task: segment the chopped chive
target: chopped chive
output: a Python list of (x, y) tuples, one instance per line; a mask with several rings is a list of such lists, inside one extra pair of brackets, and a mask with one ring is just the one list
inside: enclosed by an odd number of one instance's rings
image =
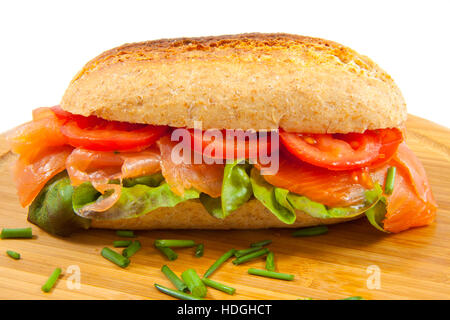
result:
[(235, 293), (236, 289), (220, 283), (212, 280), (208, 278), (203, 278), (202, 280), (205, 285), (213, 288), (224, 292), (230, 295), (232, 295)]
[(113, 246), (117, 248), (118, 247), (129, 247), (127, 246), (131, 245), (132, 241), (130, 240), (117, 240), (113, 242)]
[(232, 264), (238, 265), (248, 261), (253, 260), (259, 257), (261, 257), (267, 254), (268, 254), (269, 250), (270, 249), (264, 248), (257, 251), (235, 259), (235, 260), (231, 261), (234, 263)]
[(304, 237), (315, 236), (324, 234), (328, 232), (328, 227), (326, 226), (316, 226), (318, 227), (314, 227), (304, 228), (300, 229), (292, 233), (292, 236), (297, 237)]
[(385, 194), (389, 195), (392, 194), (394, 187), (395, 180), (396, 168), (395, 166), (391, 167), (390, 167), (387, 172), (385, 186)]
[(268, 245), (272, 243), (272, 240), (263, 240), (258, 242), (252, 243), (251, 242), (250, 247), (262, 247)]
[(158, 247), (192, 247), (196, 245), (195, 241), (193, 240), (181, 240), (169, 239), (171, 240), (165, 239), (157, 239), (159, 240), (155, 240), (154, 244)]
[(233, 256), (236, 251), (235, 249), (231, 249), (220, 257), (217, 261), (216, 260), (212, 266), (205, 272), (204, 277), (205, 278), (209, 277), (213, 272), (214, 272), (224, 263), (230, 258)]
[(267, 255), (266, 260), (266, 264), (265, 266), (266, 270), (271, 271), (275, 271), (276, 268), (275, 267), (274, 254), (271, 250)]
[(177, 289), (183, 292), (184, 292), (188, 291), (188, 287), (167, 265), (163, 265), (161, 269), (161, 270), (172, 283)]
[(202, 257), (204, 253), (204, 245), (202, 244), (200, 244), (196, 247), (195, 252), (195, 256), (198, 257)]
[(352, 296), (350, 297), (349, 297), (341, 299), (339, 300), (366, 300), (360, 296)]
[(43, 292), (49, 292), (54, 286), (62, 271), (61, 268), (55, 268), (55, 269), (46, 282), (41, 288)]
[(117, 236), (122, 237), (134, 238), (135, 236), (134, 231), (130, 230), (117, 230), (116, 233)]
[(6, 251), (7, 255), (16, 260), (19, 260), (20, 258), (20, 254), (16, 252), (11, 250), (8, 250)]
[(238, 250), (237, 250), (234, 255), (235, 257), (239, 257), (244, 256), (251, 253), (255, 252), (262, 249), (262, 247), (255, 247), (246, 249)]
[(248, 273), (254, 275), (272, 278), (283, 280), (291, 281), (294, 279), (294, 275), (276, 272), (260, 269), (250, 268), (249, 270), (248, 268)]
[(178, 257), (177, 253), (172, 250), (171, 248), (165, 247), (155, 247), (161, 252), (171, 261), (176, 260)]
[(203, 299), (196, 297), (190, 294), (188, 294), (178, 290), (173, 290), (169, 288), (165, 287), (155, 283), (154, 286), (161, 292), (173, 297), (184, 300), (203, 300)]
[(181, 276), (183, 280), (188, 287), (190, 291), (194, 296), (202, 298), (206, 297), (207, 289), (205, 285), (194, 269), (191, 268), (184, 271)]
[(141, 246), (141, 245), (140, 241), (137, 240), (135, 241), (127, 247), (128, 248), (123, 249), (122, 254), (124, 257), (129, 258), (135, 254), (136, 252), (140, 250)]
[(1, 234), (1, 238), (3, 239), (16, 238), (32, 238), (32, 230), (29, 226), (28, 228), (3, 228)]
[(124, 268), (128, 266), (130, 264), (130, 260), (122, 255), (116, 252), (109, 248), (106, 247), (102, 249), (101, 254), (103, 257), (119, 266), (120, 267)]

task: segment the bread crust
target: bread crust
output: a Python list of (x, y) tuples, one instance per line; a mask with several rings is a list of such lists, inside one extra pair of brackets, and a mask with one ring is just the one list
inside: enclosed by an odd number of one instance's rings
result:
[(303, 212), (297, 210), (296, 214), (297, 216), (295, 223), (290, 225), (282, 222), (277, 218), (257, 200), (252, 199), (224, 219), (219, 219), (215, 218), (209, 214), (198, 200), (191, 200), (183, 202), (172, 208), (160, 208), (137, 218), (114, 220), (92, 220), (92, 228), (115, 229), (130, 229), (135, 230), (158, 229), (254, 229), (277, 228), (294, 228), (327, 224), (334, 224), (356, 219), (358, 217), (352, 218), (337, 218), (323, 219), (315, 218)]
[(106, 51), (86, 64), (71, 82), (61, 101), (62, 108), (70, 112), (87, 116), (94, 115), (110, 120), (173, 126), (178, 127), (193, 127), (193, 121), (202, 121), (203, 129), (218, 128), (264, 130), (282, 128), (287, 131), (318, 133), (344, 133), (400, 126), (407, 119), (406, 107), (402, 94), (389, 75), (367, 57), (335, 42), (314, 38), (288, 34), (263, 34), (254, 33), (211, 37), (167, 39), (128, 44)]

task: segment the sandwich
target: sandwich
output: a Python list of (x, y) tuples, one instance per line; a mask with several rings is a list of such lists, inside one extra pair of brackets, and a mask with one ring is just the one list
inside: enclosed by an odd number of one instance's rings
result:
[(103, 53), (87, 63), (71, 81), (58, 106), (33, 109), (33, 119), (8, 133), (11, 150), (19, 155), (13, 167), (13, 176), (21, 205), (28, 208), (28, 220), (50, 233), (62, 236), (87, 228), (132, 229), (234, 229), (293, 228), (339, 223), (366, 216), (370, 224), (381, 231), (394, 233), (432, 223), (437, 209), (424, 168), (405, 142), (406, 104), (399, 89), (389, 75), (369, 58), (335, 42), (290, 34), (242, 34), (210, 37), (169, 39), (126, 44)]

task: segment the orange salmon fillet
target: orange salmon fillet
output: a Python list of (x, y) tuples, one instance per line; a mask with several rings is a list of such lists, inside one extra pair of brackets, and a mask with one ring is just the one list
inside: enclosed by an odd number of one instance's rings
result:
[(185, 190), (192, 188), (205, 193), (213, 197), (220, 197), (223, 178), (224, 165), (220, 164), (194, 164), (193, 161), (189, 164), (183, 163), (175, 163), (172, 158), (172, 150), (178, 142), (171, 141), (169, 136), (160, 138), (159, 143), (161, 154), (161, 165), (162, 173), (164, 177), (174, 193), (178, 195), (183, 195)]
[(357, 182), (351, 172), (347, 171), (333, 171), (311, 165), (296, 159), (289, 155), (285, 154), (280, 154), (279, 171), (273, 175), (263, 175), (264, 179), (271, 184), (278, 187), (287, 189), (292, 192), (305, 196), (312, 200), (331, 207), (343, 207), (355, 204), (361, 203), (364, 199), (365, 188)]

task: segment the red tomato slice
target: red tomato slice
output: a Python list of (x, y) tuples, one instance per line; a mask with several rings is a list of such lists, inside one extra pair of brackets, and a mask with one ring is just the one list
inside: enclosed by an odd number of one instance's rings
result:
[(79, 117), (84, 117), (82, 116), (76, 115), (71, 113), (64, 110), (58, 105), (57, 105), (50, 108), (53, 112), (58, 118), (63, 120), (72, 119), (78, 116)]
[(390, 160), (395, 152), (399, 144), (403, 139), (400, 130), (395, 129), (384, 129), (368, 131), (364, 133), (334, 134), (308, 134), (292, 133), (286, 132), (280, 129), (280, 138), (282, 143), (288, 150), (292, 154), (299, 159), (308, 163), (331, 170), (351, 170), (369, 166), (378, 166)]
[(403, 134), (401, 130), (394, 128), (392, 129), (385, 129), (373, 130), (381, 136), (382, 145), (377, 159), (370, 164), (370, 167), (373, 168), (380, 166), (388, 162), (392, 159), (399, 147), (399, 146), (403, 141)]
[(147, 148), (159, 139), (167, 130), (166, 126), (141, 125), (115, 122), (100, 123), (93, 125), (81, 125), (77, 120), (68, 120), (61, 128), (61, 132), (66, 138), (69, 144), (75, 147), (80, 147), (91, 150), (102, 151), (139, 151)]
[(139, 151), (147, 148), (159, 139), (168, 130), (168, 126), (157, 126), (142, 124), (138, 124), (115, 121), (109, 121), (93, 116), (86, 117), (72, 114), (63, 110), (58, 106), (52, 108), (58, 118), (65, 120), (61, 128), (61, 132), (67, 138), (67, 143), (75, 147), (80, 147), (91, 150), (100, 151)]
[(193, 149), (197, 152), (211, 159), (236, 159), (241, 158), (250, 159), (254, 159), (258, 158), (260, 150), (263, 151), (263, 154), (269, 156), (271, 151), (271, 135), (269, 131), (266, 137), (260, 138), (259, 133), (250, 134), (245, 137), (245, 132), (243, 131), (235, 130), (233, 134), (226, 135), (226, 130), (208, 131), (197, 133), (193, 129), (189, 129), (191, 136)]

